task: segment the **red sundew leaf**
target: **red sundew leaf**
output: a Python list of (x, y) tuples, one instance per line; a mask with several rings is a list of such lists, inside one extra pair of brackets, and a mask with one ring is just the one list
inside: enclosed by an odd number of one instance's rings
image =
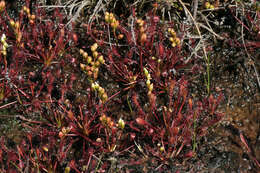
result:
[(8, 151), (7, 156), (8, 160), (11, 161), (16, 162), (18, 159), (17, 154), (16, 156), (15, 152), (11, 151)]
[(0, 149), (0, 163), (3, 163), (3, 151), (4, 150)]
[(74, 43), (78, 44), (76, 43), (78, 43), (78, 38), (76, 34), (74, 32), (72, 36)]
[(251, 153), (251, 150), (248, 145), (241, 131), (240, 133), (240, 138), (242, 142), (245, 146), (248, 152)]
[(183, 141), (182, 144), (179, 148), (176, 154), (176, 156), (178, 156), (180, 152), (181, 152), (183, 148), (185, 143)]
[(136, 120), (137, 124), (143, 126), (148, 125), (147, 121), (146, 121), (141, 118), (136, 118)]
[(164, 48), (161, 42), (159, 45), (159, 56), (162, 57), (164, 56)]
[(174, 127), (170, 129), (171, 131), (172, 136), (176, 136), (179, 132), (179, 127)]
[(81, 173), (80, 172), (76, 167), (75, 162), (74, 160), (71, 160), (70, 165), (70, 167), (76, 171), (77, 173)]
[(194, 152), (192, 151), (190, 151), (184, 155), (185, 158), (189, 158), (194, 156)]
[(157, 16), (154, 16), (153, 18), (153, 22), (158, 23), (160, 20), (161, 19)]
[(113, 46), (112, 49), (113, 56), (114, 55), (120, 58), (121, 56), (118, 52), (116, 48)]
[(189, 109), (192, 110), (192, 99), (190, 97), (188, 101), (189, 105)]
[(17, 148), (18, 152), (23, 158), (24, 156), (24, 155), (22, 150), (18, 145)]
[(172, 145), (176, 142), (176, 138), (174, 137), (170, 137), (169, 139), (169, 143)]
[(136, 127), (134, 127), (133, 122), (133, 121), (129, 123), (130, 128), (136, 131), (140, 132), (140, 130)]
[(70, 120), (74, 121), (75, 119), (73, 112), (70, 110), (69, 110), (67, 115), (69, 115), (67, 116), (71, 119)]
[(130, 133), (130, 137), (131, 141), (135, 139), (136, 135), (135, 133)]

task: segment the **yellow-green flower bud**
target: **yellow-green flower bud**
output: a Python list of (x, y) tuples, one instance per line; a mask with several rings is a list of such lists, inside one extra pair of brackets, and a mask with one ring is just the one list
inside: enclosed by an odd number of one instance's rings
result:
[(88, 57), (88, 53), (87, 52), (83, 52), (83, 57), (86, 58)]
[(98, 49), (98, 45), (99, 44), (95, 43), (91, 46), (91, 50), (92, 52), (96, 51), (97, 47)]
[(106, 63), (105, 62), (105, 61), (102, 55), (98, 57), (98, 61), (102, 64)]
[(171, 45), (172, 47), (176, 47), (176, 43), (174, 41)]
[(70, 167), (66, 167), (64, 173), (69, 173), (70, 171)]
[(81, 49), (79, 51), (81, 55), (83, 55), (84, 51), (85, 50)]
[(107, 101), (108, 97), (106, 93), (105, 93), (101, 96), (101, 100), (104, 102)]
[(6, 35), (4, 34), (2, 34), (1, 41), (3, 44), (5, 43), (6, 39)]
[(148, 87), (148, 90), (150, 93), (153, 89), (153, 84), (150, 84)]
[(162, 145), (159, 150), (161, 151), (159, 152), (163, 152), (165, 149)]
[(151, 79), (151, 75), (149, 74), (146, 76), (148, 81), (149, 80)]
[(121, 117), (118, 122), (118, 126), (120, 129), (124, 129), (125, 125), (125, 123), (123, 119)]
[(149, 73), (147, 69), (145, 68), (143, 68), (145, 76), (147, 77)]
[(208, 8), (213, 9), (215, 8), (214, 5), (209, 5), (211, 6)]
[(6, 47), (4, 45), (2, 48), (3, 53), (5, 50), (6, 52)]
[(211, 4), (208, 2), (205, 3), (205, 8), (208, 9), (210, 8)]
[(151, 83), (150, 80), (147, 80), (146, 83), (147, 87), (149, 87)]
[(98, 54), (98, 52), (97, 51), (93, 51), (93, 53), (92, 53), (94, 58), (97, 58)]
[(6, 51), (2, 51), (2, 53), (5, 57), (7, 54), (7, 52)]
[(108, 24), (110, 21), (109, 13), (107, 11), (105, 14), (105, 20)]
[(15, 25), (15, 23), (13, 19), (10, 19), (10, 24), (13, 28)]
[(89, 56), (87, 58), (87, 62), (89, 65), (92, 61), (92, 58), (93, 57)]

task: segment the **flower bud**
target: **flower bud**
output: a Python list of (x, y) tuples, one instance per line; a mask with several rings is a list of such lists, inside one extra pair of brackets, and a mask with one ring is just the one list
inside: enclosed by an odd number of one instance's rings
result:
[(177, 45), (180, 45), (180, 40), (181, 39), (177, 38), (176, 37), (175, 42)]
[(150, 80), (147, 80), (146, 83), (146, 84), (148, 88), (151, 84)]
[(4, 34), (2, 34), (1, 41), (3, 43), (4, 43), (6, 39), (6, 35)]
[(124, 35), (123, 34), (119, 34), (118, 37), (119, 40), (123, 39)]
[(24, 10), (27, 14), (28, 16), (30, 13), (30, 9), (26, 7), (24, 9), (26, 10)]
[(111, 23), (111, 27), (115, 30), (119, 25), (119, 21), (115, 21)]
[(91, 50), (92, 52), (96, 51), (97, 47), (98, 49), (98, 45), (99, 44), (95, 43), (91, 46)]
[(87, 58), (87, 62), (89, 65), (92, 61), (92, 58), (93, 57), (89, 56)]
[(47, 146), (43, 146), (42, 149), (47, 152), (48, 152), (48, 150)]
[(30, 15), (30, 19), (33, 20), (35, 20), (36, 16), (34, 15)]
[(13, 28), (15, 25), (15, 23), (13, 19), (10, 19), (10, 24)]
[(93, 53), (92, 53), (94, 58), (97, 58), (98, 54), (98, 52), (97, 51), (93, 51)]
[(159, 152), (163, 152), (165, 149), (162, 145), (159, 150), (161, 151)]
[(171, 45), (172, 47), (176, 47), (176, 43), (174, 41)]
[(79, 51), (82, 56), (84, 52), (84, 50), (83, 49), (79, 49), (81, 50)]
[(2, 51), (3, 56), (6, 56), (7, 54), (7, 52), (6, 51)]
[(106, 102), (108, 98), (107, 94), (105, 93), (101, 96), (101, 100), (104, 102)]
[(125, 124), (124, 120), (120, 118), (118, 122), (118, 127), (122, 129), (124, 129), (125, 125)]
[(83, 57), (86, 58), (88, 57), (88, 53), (87, 52), (83, 52)]
[(109, 13), (107, 11), (105, 14), (105, 20), (108, 24), (110, 22)]
[(20, 25), (19, 21), (16, 21), (14, 27), (15, 25), (16, 30), (17, 29), (21, 26)]
[(104, 88), (100, 87), (99, 90), (100, 95), (103, 95), (105, 92)]
[(149, 80), (151, 79), (151, 75), (149, 74), (146, 76), (148, 81)]
[(150, 93), (153, 89), (153, 84), (150, 84), (148, 87), (148, 90)]
[(64, 173), (69, 173), (70, 171), (70, 167), (67, 166), (65, 169)]
[(209, 5), (211, 6), (208, 8), (213, 9), (216, 7), (214, 5)]
[(105, 61), (102, 55), (98, 57), (98, 61), (102, 64), (106, 63), (105, 62)]
[(80, 66), (81, 69), (84, 70), (85, 70), (86, 65), (81, 63)]
[(3, 53), (4, 52), (6, 52), (6, 47), (4, 45), (2, 48)]
[(210, 8), (211, 4), (208, 2), (205, 3), (205, 8), (208, 9)]
[(102, 142), (102, 139), (101, 138), (97, 138), (96, 141), (96, 142), (100, 142), (98, 143)]
[(5, 7), (5, 1), (3, 0), (0, 2), (0, 12), (2, 12)]
[(147, 77), (149, 73), (147, 69), (145, 68), (143, 68), (145, 76)]
[(140, 28), (140, 32), (143, 33), (145, 32), (145, 30), (143, 26), (141, 27)]

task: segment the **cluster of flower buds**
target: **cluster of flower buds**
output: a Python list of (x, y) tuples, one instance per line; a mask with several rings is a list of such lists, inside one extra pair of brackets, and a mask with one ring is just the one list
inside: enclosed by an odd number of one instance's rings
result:
[(156, 96), (152, 93), (153, 87), (153, 83), (151, 83), (151, 76), (146, 68), (144, 68), (144, 73), (147, 79), (146, 81), (146, 85), (148, 89), (148, 95), (149, 101), (151, 106), (154, 107), (155, 105), (156, 100)]
[(94, 82), (96, 83), (92, 83), (92, 87), (91, 85), (92, 89), (93, 89), (98, 92), (98, 95), (101, 100), (103, 103), (107, 101), (108, 98), (107, 93), (106, 93), (104, 88), (100, 87), (98, 83)]
[(114, 123), (111, 119), (111, 118), (107, 116), (104, 114), (99, 118), (101, 122), (103, 125), (111, 128), (114, 127), (115, 124)]
[(147, 69), (145, 68), (144, 67), (144, 72), (146, 79), (147, 77), (146, 84), (146, 85), (148, 89), (148, 95), (150, 95), (151, 94), (153, 89), (153, 85), (150, 80), (151, 80), (151, 77)]
[(175, 29), (169, 28), (168, 31), (170, 34), (171, 35), (169, 39), (171, 43), (172, 48), (173, 47), (177, 47), (176, 46), (180, 45), (180, 39), (176, 36), (176, 32), (173, 30)]
[(162, 146), (159, 142), (157, 145), (159, 149), (160, 152), (164, 152), (165, 150), (164, 146)]
[(5, 7), (5, 1), (3, 0), (0, 2), (0, 12), (2, 12)]
[(152, 56), (151, 59), (155, 61), (157, 61), (157, 63), (161, 63), (163, 61), (159, 58), (154, 57), (156, 56)]
[(110, 24), (110, 25), (113, 29), (115, 31), (119, 25), (119, 21), (117, 20), (115, 19), (117, 18), (115, 18), (113, 13), (110, 13), (106, 12), (105, 15), (105, 21)]
[(65, 136), (71, 131), (72, 127), (63, 127), (61, 131), (59, 133), (59, 137), (62, 138)]
[(22, 32), (20, 30), (20, 22), (18, 21), (15, 22), (13, 19), (10, 19), (10, 24), (14, 30), (16, 37), (16, 38), (18, 45), (21, 41), (22, 37)]
[(205, 8), (208, 9), (214, 9), (216, 7), (213, 5), (209, 3), (211, 2), (205, 2)]
[(23, 9), (23, 10), (27, 15), (29, 19), (29, 23), (31, 24), (35, 24), (34, 23), (36, 16), (30, 13), (30, 9), (28, 7), (24, 6)]
[(8, 45), (6, 41), (6, 36), (4, 33), (1, 38), (2, 48), (1, 52), (5, 57), (7, 54), (7, 49)]
[(100, 65), (105, 63), (105, 61), (102, 55), (99, 55), (98, 51), (97, 53), (98, 44), (96, 43), (94, 43), (91, 47), (92, 56), (89, 56), (87, 52), (86, 52), (82, 49), (80, 49), (80, 54), (82, 55), (84, 59), (87, 63), (87, 65), (83, 64), (80, 64), (81, 69), (87, 74), (89, 78), (94, 78), (92, 79), (96, 80), (98, 76), (99, 67)]
[(141, 19), (138, 19), (137, 22), (139, 29), (140, 37), (140, 41), (142, 45), (147, 41), (147, 36), (145, 32), (144, 23), (145, 22)]

